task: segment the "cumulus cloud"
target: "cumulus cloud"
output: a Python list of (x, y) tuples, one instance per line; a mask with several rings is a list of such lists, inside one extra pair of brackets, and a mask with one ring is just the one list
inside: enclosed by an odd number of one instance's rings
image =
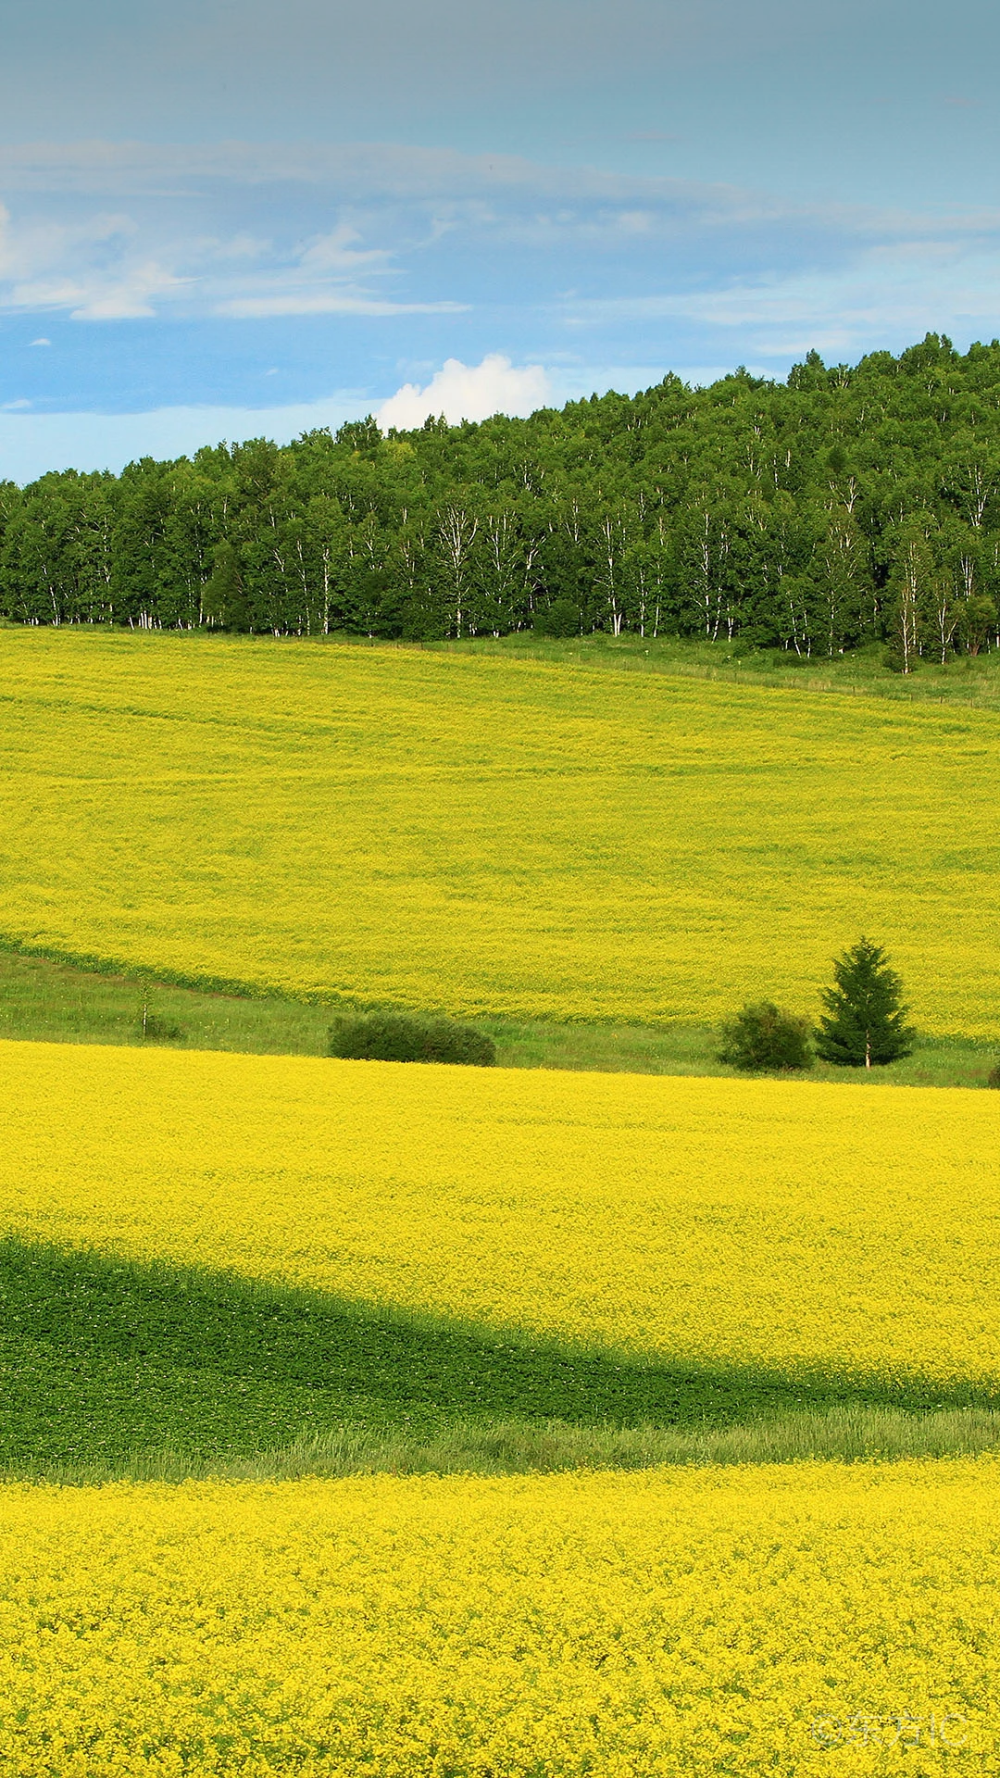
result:
[(478, 366), (469, 366), (451, 357), (423, 388), (413, 383), (405, 384), (377, 410), (376, 418), (384, 434), (391, 429), (408, 430), (420, 427), (427, 418), (442, 416), (452, 425), (462, 420), (482, 421), (498, 413), (522, 417), (547, 403), (551, 393), (550, 378), (541, 365), (516, 368), (506, 356), (496, 353), (487, 355)]

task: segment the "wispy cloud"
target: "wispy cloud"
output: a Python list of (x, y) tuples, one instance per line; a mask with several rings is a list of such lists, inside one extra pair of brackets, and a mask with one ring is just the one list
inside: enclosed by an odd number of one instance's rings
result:
[(723, 280), (717, 287), (565, 304), (565, 319), (572, 328), (659, 322), (697, 321), (701, 328), (740, 337), (740, 353), (787, 361), (813, 348), (849, 356), (879, 340), (914, 338), (948, 324), (968, 334), (995, 334), (999, 322), (997, 292), (1000, 285), (1000, 221), (989, 235), (978, 218), (964, 235), (952, 219), (936, 238), (930, 229), (912, 238), (875, 242), (859, 240), (838, 264), (817, 269), (805, 268)]
[(462, 312), (467, 306), (455, 302), (421, 303), (395, 302), (357, 295), (344, 291), (303, 291), (299, 290), (272, 296), (254, 296), (224, 300), (217, 305), (214, 311), (217, 315), (240, 319), (321, 315), (350, 315), (372, 317), (393, 317), (417, 314), (445, 314)]
[[(494, 261), (494, 289), (501, 302), (512, 279), (520, 281), (519, 303), (543, 298), (557, 266), (589, 281), (641, 282), (663, 275), (667, 255), (680, 285), (709, 259), (803, 263), (812, 242), (858, 232), (859, 219), (838, 212), (824, 217), (739, 188), (540, 165), (512, 156), (466, 156), (451, 150), (411, 149), (381, 144), (318, 148), (240, 144), (161, 148), (141, 144), (0, 146), (0, 193), (8, 203), (0, 218), (0, 308), (65, 312), (83, 322), (148, 317), (164, 311), (237, 320), (318, 315), (373, 317), (457, 313), (469, 306), (476, 272)], [(530, 256), (515, 269), (510, 253)]]
[[(1000, 254), (1000, 210), (985, 206), (937, 211), (798, 201), (746, 187), (533, 163), (529, 159), (370, 143), (320, 147), (235, 143), (190, 147), (91, 143), (0, 146), (0, 312), (54, 317), (40, 326), (55, 338), (59, 315), (82, 326), (172, 319), (197, 340), (190, 364), (164, 345), (161, 380), (154, 386), (143, 363), (134, 385), (149, 408), (151, 387), (188, 408), (203, 388), (221, 362), (220, 337), (267, 341), (239, 376), (247, 409), (257, 411), (265, 365), (294, 366), (273, 391), (310, 398), (357, 376), (388, 424), (416, 425), (429, 413), (511, 411), (602, 386), (636, 387), (633, 373), (614, 364), (651, 365), (647, 383), (670, 368), (702, 381), (703, 369), (740, 361), (779, 368), (811, 346), (845, 359), (882, 344), (902, 345), (932, 326), (970, 337), (994, 333)], [(56, 365), (66, 364), (64, 329), (49, 360), (53, 385), (18, 364), (4, 393), (19, 401), (40, 392), (51, 409)], [(236, 384), (219, 377), (211, 385), (224, 402)]]

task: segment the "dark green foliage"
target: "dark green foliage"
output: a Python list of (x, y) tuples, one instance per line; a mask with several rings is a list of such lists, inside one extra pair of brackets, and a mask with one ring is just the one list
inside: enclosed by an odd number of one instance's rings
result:
[[(124, 1044), (136, 1038), (135, 982), (111, 972), (96, 972), (26, 952), (8, 943), (0, 945), (0, 1039)], [(499, 1067), (550, 1068), (707, 1076), (719, 1074), (718, 1032), (707, 1027), (569, 1024), (493, 1017), (488, 1029), (496, 1044)], [(197, 1048), (265, 1054), (327, 1055), (329, 1008), (281, 997), (221, 992), (158, 980), (156, 1006)], [(916, 1085), (979, 1088), (992, 1058), (981, 1041), (965, 1038), (922, 1039), (913, 1058), (893, 1069), (893, 1079)], [(842, 1070), (821, 1065), (826, 1078), (843, 1079)], [(875, 1086), (884, 1078), (876, 1069), (865, 1077)]]
[(1000, 1063), (997, 1063), (990, 1071), (987, 1078), (987, 1086), (992, 1089), (1000, 1089)]
[(985, 595), (973, 595), (961, 606), (958, 621), (958, 633), (967, 653), (974, 656), (987, 646), (997, 630), (998, 614), (995, 600)]
[(1000, 341), (959, 354), (944, 336), (932, 335), (897, 358), (886, 352), (830, 368), (813, 352), (780, 385), (739, 371), (695, 390), (672, 375), (631, 399), (613, 393), (518, 419), (496, 416), (481, 424), (430, 422), (416, 431), (383, 439), (371, 417), (331, 432), (316, 429), (282, 449), (265, 439), (199, 450), (192, 460), (133, 462), (119, 477), (68, 471), (44, 476), (24, 489), (0, 483), (0, 616), (31, 624), (90, 623), (313, 636), (333, 633), (415, 641), (517, 632), (694, 635), (709, 643), (778, 649), (805, 660), (885, 642), (906, 674), (920, 656), (940, 660), (997, 647), (1000, 557)]
[(823, 990), (821, 997), (827, 1012), (821, 1017), (815, 1050), (822, 1059), (837, 1065), (857, 1067), (888, 1064), (911, 1054), (917, 1032), (905, 1024), (906, 1008), (902, 1002), (902, 981), (889, 965), (885, 951), (865, 937), (833, 963), (836, 986)]
[(809, 1022), (779, 1008), (773, 1002), (763, 1001), (745, 1005), (737, 1015), (723, 1025), (719, 1059), (742, 1070), (753, 1071), (782, 1071), (807, 1069), (814, 1063), (809, 1043)]
[(329, 1054), (338, 1058), (406, 1062), (442, 1063), (490, 1066), (496, 1063), (496, 1048), (491, 1038), (470, 1026), (441, 1019), (430, 1020), (402, 1014), (379, 1013), (335, 1020), (329, 1031)]
[(582, 616), (579, 606), (567, 598), (558, 598), (546, 609), (539, 610), (535, 614), (533, 627), (536, 633), (557, 638), (564, 638), (579, 635), (582, 625)]
[(320, 1292), (254, 1283), (223, 1273), (67, 1251), (10, 1238), (0, 1244), (0, 1470), (42, 1471), (61, 1462), (122, 1464), (137, 1450), (166, 1447), (201, 1456), (249, 1454), (340, 1427), (397, 1428), (425, 1436), (459, 1421), (514, 1419), (524, 1424), (556, 1420), (590, 1426), (706, 1426), (749, 1423), (767, 1415), (852, 1401), (915, 1408), (992, 1402), (989, 1391), (901, 1381), (896, 1387), (819, 1375), (811, 1381), (757, 1371), (637, 1358), (366, 1306)]
[(145, 1012), (138, 1022), (136, 1028), (136, 1037), (143, 1042), (160, 1042), (173, 1043), (183, 1041), (186, 1034), (183, 1028), (171, 1020), (155, 1013)]
[(237, 552), (230, 541), (222, 540), (214, 548), (212, 558), (212, 573), (202, 589), (202, 611), (204, 619), (209, 625), (243, 632), (249, 628), (249, 619)]

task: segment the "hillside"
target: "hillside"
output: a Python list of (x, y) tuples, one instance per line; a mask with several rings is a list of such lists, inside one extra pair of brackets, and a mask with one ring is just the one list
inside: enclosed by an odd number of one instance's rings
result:
[[(813, 1012), (833, 954), (867, 928), (891, 948), (923, 1031), (959, 1032), (970, 1085), (982, 1086), (996, 1008), (995, 677), (990, 661), (920, 675), (916, 698), (860, 678), (864, 656), (799, 680), (621, 644), (457, 642), (437, 648), (28, 626), (0, 628), (1, 1026), (60, 1017), (73, 1043), (0, 1041), (0, 1544), (6, 1625), (0, 1758), (18, 1778), (396, 1774), (396, 1778), (582, 1778), (582, 1774), (825, 1773), (840, 1752), (852, 1769), (921, 1771), (996, 1755), (994, 1606), (1000, 1397), (996, 1311), (996, 1093), (919, 1086), (928, 1051), (874, 1074), (881, 1082), (690, 1077), (716, 1064), (709, 1022), (760, 990)], [(331, 1008), (347, 1000), (491, 1014), (518, 1069), (337, 1061), (321, 1053)], [(140, 1045), (133, 1022), (144, 998), (189, 1023), (189, 1049)], [(312, 1054), (210, 1054), (197, 1043)], [(686, 1080), (626, 1072), (682, 1065)]]
[(6, 860), (0, 895), (0, 933), (30, 948), (196, 982), (228, 982), (305, 997), (576, 1020), (713, 1023), (748, 996), (765, 991), (813, 1013), (833, 953), (868, 929), (889, 947), (903, 972), (920, 1028), (990, 1038), (1000, 1031), (996, 985), (995, 713), (982, 710), (592, 670), (583, 664), (399, 650), (25, 628), (0, 632), (0, 680), (4, 688), (2, 811)]
[(432, 1440), (457, 1433), (487, 1449), (497, 1425), (532, 1430), (584, 1428), (595, 1444), (568, 1443), (570, 1457), (604, 1454), (612, 1427), (630, 1433), (648, 1461), (672, 1454), (662, 1435), (757, 1427), (811, 1416), (799, 1439), (778, 1427), (778, 1448), (865, 1448), (865, 1424), (821, 1425), (831, 1410), (874, 1413), (868, 1448), (908, 1441), (898, 1422), (917, 1410), (952, 1413), (952, 1449), (995, 1440), (998, 1344), (992, 1327), (995, 1105), (992, 1093), (884, 1088), (875, 1129), (865, 1088), (582, 1075), (26, 1044), (0, 1044), (0, 1373), (0, 1464), (15, 1471), (126, 1470), (147, 1452), (216, 1466), (310, 1441), (352, 1440)]

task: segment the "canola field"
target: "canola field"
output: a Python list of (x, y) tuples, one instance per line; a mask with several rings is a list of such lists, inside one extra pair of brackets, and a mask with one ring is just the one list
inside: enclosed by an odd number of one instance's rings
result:
[(522, 1478), (380, 1478), (295, 1484), (0, 1488), (0, 1566), (4, 1574), (0, 1660), (0, 1767), (13, 1778), (212, 1778), (224, 1774), (328, 1778), (707, 1778), (995, 1772), (1000, 1761), (1000, 1731), (993, 1706), (1000, 1678), (995, 1599), (1000, 1578), (1000, 1466), (991, 1459), (844, 1469), (835, 1465)]
[[(0, 1772), (21, 1778), (671, 1778), (978, 1773), (998, 1769), (1000, 1458), (603, 1472), (53, 1486), (62, 1462), (122, 1476), (129, 1451), (257, 1452), (331, 1426), (395, 1427), (420, 1436), (464, 1415), (592, 1425), (698, 1424), (853, 1400), (906, 1408), (1000, 1403), (998, 1095), (864, 1086), (451, 1068), (110, 1047), (0, 1042), (0, 1465), (0, 1562)], [(714, 1020), (757, 991), (812, 1012), (832, 954), (866, 930), (890, 948), (924, 1031), (998, 1036), (995, 715), (409, 650), (0, 629), (0, 939), (187, 979), (441, 1010), (609, 1020)]]
[(864, 1087), (513, 1071), (8, 1043), (0, 1045), (0, 1235), (310, 1287), (365, 1304), (418, 1310), (481, 1327), (512, 1328), (586, 1347), (765, 1373), (900, 1386), (912, 1379), (995, 1392), (1000, 1376), (1000, 1202), (997, 1195), (997, 1096), (988, 1092), (884, 1088), (875, 1121)]
[(145, 967), (176, 977), (470, 1014), (483, 1011), (563, 1019), (711, 1022), (764, 991), (812, 1015), (833, 954), (867, 931), (888, 947), (905, 978), (917, 1024), (927, 1032), (998, 1036), (998, 862), (995, 811), (997, 716), (969, 710), (593, 671), (583, 667), (409, 650), (23, 629), (0, 630), (0, 832), (0, 934), (45, 951)]

